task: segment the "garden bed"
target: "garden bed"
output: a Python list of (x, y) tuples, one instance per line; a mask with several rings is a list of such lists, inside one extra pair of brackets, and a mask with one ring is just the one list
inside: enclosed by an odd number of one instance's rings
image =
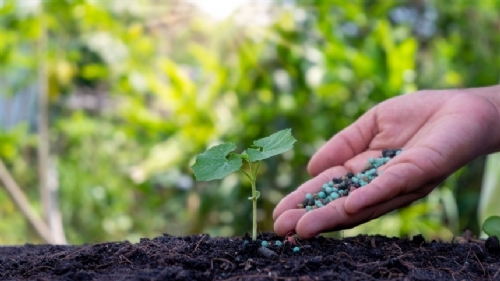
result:
[[(448, 243), (424, 240), (421, 235), (409, 239), (389, 238), (381, 236), (362, 236), (340, 239), (319, 237), (305, 241), (297, 240), (294, 246), (289, 241), (280, 246), (275, 246), (275, 242), (284, 240), (272, 233), (259, 234), (259, 241), (251, 241), (249, 236), (241, 237), (211, 237), (207, 235), (198, 235), (181, 237), (165, 235), (152, 239), (142, 239), (137, 245), (126, 242), (114, 242), (77, 246), (32, 245), (0, 247), (0, 280), (295, 280), (299, 281), (318, 280), (500, 280), (500, 249), (496, 237), (483, 241), (477, 240)], [(262, 240), (269, 241), (268, 249), (276, 253), (267, 257), (259, 251)], [(297, 245), (301, 249), (297, 252), (292, 251)]]

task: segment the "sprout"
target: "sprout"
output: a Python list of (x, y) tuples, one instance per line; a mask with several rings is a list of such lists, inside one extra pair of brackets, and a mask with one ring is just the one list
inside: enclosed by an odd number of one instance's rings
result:
[[(208, 181), (217, 179), (221, 179), (234, 172), (240, 171), (249, 179), (252, 189), (252, 196), (247, 198), (253, 202), (253, 216), (252, 239), (256, 241), (257, 231), (257, 200), (261, 194), (256, 188), (256, 182), (258, 169), (261, 161), (292, 149), (296, 140), (291, 133), (291, 129), (286, 129), (277, 132), (267, 137), (254, 141), (252, 146), (240, 154), (234, 153), (234, 149), (236, 149), (236, 145), (232, 143), (224, 143), (211, 148), (196, 157), (196, 161), (192, 168), (198, 181)], [(247, 162), (248, 166), (247, 170), (242, 170), (243, 160)]]

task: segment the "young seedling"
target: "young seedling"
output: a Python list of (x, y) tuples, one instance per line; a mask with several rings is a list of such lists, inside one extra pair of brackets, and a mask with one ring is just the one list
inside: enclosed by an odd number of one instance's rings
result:
[(495, 236), (500, 237), (500, 216), (490, 216), (483, 222), (482, 227), (483, 231), (489, 236)]
[[(253, 202), (253, 216), (252, 239), (256, 241), (257, 231), (257, 200), (261, 194), (256, 187), (256, 182), (258, 169), (262, 160), (266, 159), (285, 152), (291, 149), (296, 141), (291, 133), (291, 129), (286, 129), (277, 132), (267, 137), (254, 141), (250, 148), (247, 149), (240, 154), (233, 152), (236, 148), (236, 145), (232, 143), (223, 143), (209, 149), (196, 157), (195, 163), (192, 168), (198, 181), (208, 181), (223, 178), (230, 174), (239, 170), (248, 178), (251, 184), (252, 192), (252, 196), (247, 198)], [(248, 162), (248, 171), (242, 169), (243, 161)]]

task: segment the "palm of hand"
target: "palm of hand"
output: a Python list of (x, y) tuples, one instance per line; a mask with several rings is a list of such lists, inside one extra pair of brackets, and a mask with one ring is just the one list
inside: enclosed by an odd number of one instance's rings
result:
[[(428, 91), (397, 97), (380, 104), (369, 111), (353, 124), (329, 140), (311, 159), (308, 169), (314, 178), (302, 185), (279, 203), (274, 212), (276, 234), (283, 235), (295, 232), (304, 238), (310, 238), (324, 231), (348, 228), (378, 217), (397, 208), (407, 205), (431, 192), (437, 185), (453, 172), (479, 155), (486, 154), (491, 146), (489, 133), (494, 132), (495, 120), (491, 120), (491, 116), (496, 116), (496, 109), (486, 100), (479, 96), (460, 91)], [(362, 170), (369, 157), (378, 157), (384, 148), (403, 148), (404, 152), (379, 169), (383, 173), (368, 185), (354, 192), (350, 196), (337, 199), (324, 207), (308, 213), (301, 209), (296, 209), (296, 205), (303, 200), (305, 193), (317, 191), (319, 186), (332, 178), (344, 175), (349, 171), (358, 172)]]

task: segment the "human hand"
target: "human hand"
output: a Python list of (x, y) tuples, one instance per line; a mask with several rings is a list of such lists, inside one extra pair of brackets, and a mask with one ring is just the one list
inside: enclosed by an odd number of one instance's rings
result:
[[(282, 236), (294, 233), (305, 239), (314, 237), (322, 232), (350, 228), (404, 206), (427, 195), (447, 177), (464, 165), (478, 157), (498, 150), (500, 145), (500, 106), (498, 102), (500, 92), (498, 87), (465, 90), (422, 91), (393, 98), (379, 104), (367, 112), (354, 123), (331, 138), (310, 160), (308, 170), (313, 177), (279, 202), (273, 213), (275, 233)], [(333, 201), (324, 207), (308, 212), (304, 209), (298, 209), (297, 204), (303, 201), (306, 193), (314, 193), (320, 190), (321, 186), (335, 177), (340, 177), (349, 172), (357, 173), (362, 170), (370, 157), (379, 157), (384, 148), (402, 148), (403, 152), (378, 169), (380, 175), (367, 185), (354, 191), (350, 195)], [(488, 98), (492, 89), (495, 95), (495, 102)]]

